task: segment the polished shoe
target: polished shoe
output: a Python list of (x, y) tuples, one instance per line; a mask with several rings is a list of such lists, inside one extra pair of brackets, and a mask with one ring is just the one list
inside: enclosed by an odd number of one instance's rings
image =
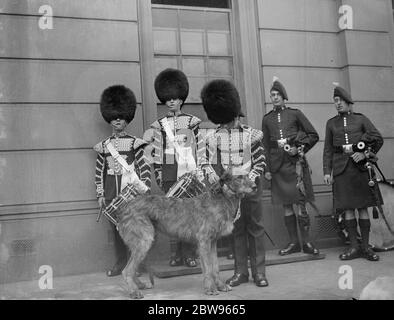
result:
[(315, 255), (319, 255), (320, 252), (319, 251), (317, 248), (315, 248), (313, 244), (309, 242), (306, 243), (302, 245), (304, 246), (302, 248), (304, 253)]
[(173, 267), (179, 266), (183, 265), (183, 262), (181, 257), (178, 257), (174, 256), (176, 257), (171, 257), (169, 263), (170, 266)]
[(361, 252), (359, 248), (356, 248), (352, 247), (348, 249), (343, 253), (339, 256), (340, 260), (350, 260), (358, 258), (362, 257), (361, 256)]
[(188, 267), (196, 267), (197, 265), (197, 263), (195, 259), (190, 257), (189, 258), (185, 258), (184, 264)]
[(257, 274), (253, 277), (254, 279), (254, 284), (255, 282), (256, 286), (261, 287), (267, 287), (269, 285), (267, 280), (265, 276), (262, 274)]
[(301, 250), (300, 245), (297, 243), (290, 243), (285, 247), (287, 248), (282, 249), (279, 251), (279, 255), (283, 256), (286, 255), (298, 252), (302, 251)]
[(243, 283), (247, 283), (249, 280), (249, 276), (244, 274), (239, 273), (235, 273), (231, 278), (226, 281), (226, 284), (231, 285), (229, 286), (233, 287), (237, 286)]
[(379, 256), (371, 249), (373, 248), (368, 248), (366, 249), (362, 249), (362, 257), (370, 261), (377, 261), (379, 260)]

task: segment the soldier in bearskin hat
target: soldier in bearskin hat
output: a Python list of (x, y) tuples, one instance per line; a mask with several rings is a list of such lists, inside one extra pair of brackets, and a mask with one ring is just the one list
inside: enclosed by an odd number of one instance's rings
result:
[[(161, 103), (167, 107), (167, 115), (152, 123), (151, 127), (154, 131), (152, 136), (152, 140), (154, 160), (154, 172), (157, 183), (166, 194), (180, 177), (186, 173), (196, 170), (199, 163), (200, 155), (204, 153), (204, 143), (199, 130), (200, 119), (192, 115), (183, 112), (182, 109), (189, 92), (189, 84), (186, 75), (180, 70), (168, 68), (160, 72), (155, 79), (154, 85), (157, 96)], [(196, 260), (195, 245), (191, 243), (180, 241), (173, 237), (170, 241), (171, 258), (169, 262), (170, 266), (176, 266), (185, 265), (189, 267), (196, 267)], [(180, 150), (186, 154), (179, 155)]]
[(240, 123), (239, 117), (243, 116), (241, 109), (240, 97), (236, 88), (229, 80), (213, 80), (205, 85), (201, 92), (202, 103), (208, 119), (219, 126), (212, 134), (207, 137), (208, 153), (208, 161), (210, 165), (203, 166), (203, 170), (211, 182), (216, 181), (225, 170), (231, 170), (233, 175), (247, 175), (258, 186), (256, 194), (243, 198), (240, 205), (240, 217), (234, 224), (233, 236), (234, 242), (235, 274), (225, 282), (231, 286), (237, 286), (248, 281), (249, 277), (248, 264), (248, 254), (250, 258), (251, 274), (256, 285), (260, 287), (269, 286), (265, 273), (265, 260), (264, 233), (262, 210), (262, 177), (266, 166), (262, 141), (263, 133), (246, 125)]
[[(290, 241), (287, 246), (279, 251), (280, 256), (302, 251), (298, 240), (297, 221), (300, 228), (302, 243), (302, 250), (306, 253), (315, 255), (319, 254), (319, 250), (312, 244), (309, 238), (310, 219), (306, 207), (306, 203), (313, 203), (314, 197), (309, 166), (304, 155), (320, 140), (318, 134), (308, 119), (299, 109), (287, 107), (284, 101), (289, 99), (285, 88), (278, 78), (274, 77), (270, 92), (270, 97), (274, 107), (271, 111), (264, 116), (262, 123), (262, 130), (264, 134), (264, 145), (267, 157), (267, 163), (268, 167), (265, 176), (271, 183), (272, 200), (274, 204), (281, 204), (284, 208), (284, 221), (290, 237)], [(294, 211), (294, 205), (298, 206), (298, 215)]]
[[(147, 144), (145, 141), (129, 134), (125, 130), (129, 123), (133, 120), (136, 109), (136, 99), (134, 93), (128, 88), (122, 85), (114, 85), (105, 89), (101, 95), (100, 108), (101, 113), (104, 119), (112, 127), (112, 135), (96, 144), (93, 148), (97, 153), (95, 180), (97, 197), (100, 209), (105, 211), (110, 216), (114, 214), (117, 208), (125, 202), (128, 196), (135, 195), (139, 193), (135, 186), (129, 183), (126, 177), (126, 169), (123, 164), (127, 163), (128, 166), (133, 165), (136, 173), (139, 178), (149, 191), (151, 185), (150, 176), (150, 168), (144, 153), (144, 148)], [(113, 224), (115, 252), (116, 258), (116, 263), (111, 269), (107, 271), (107, 276), (115, 276), (120, 274), (126, 265), (128, 258), (128, 250), (115, 227)], [(119, 160), (119, 156), (124, 159)]]
[[(380, 258), (369, 246), (370, 221), (367, 208), (384, 204), (377, 183), (372, 186), (368, 184), (374, 177), (366, 166), (366, 158), (373, 158), (383, 145), (383, 139), (380, 133), (365, 115), (353, 111), (353, 101), (349, 93), (335, 82), (335, 87), (333, 95), (335, 107), (339, 114), (328, 120), (326, 126), (326, 132), (323, 157), (324, 182), (328, 185), (333, 184), (334, 209), (345, 211), (345, 224), (351, 246), (340, 256), (340, 260), (348, 260), (363, 257), (371, 261), (376, 261)], [(357, 220), (355, 214), (355, 208), (358, 212), (358, 224), (361, 235), (361, 247), (357, 240)]]

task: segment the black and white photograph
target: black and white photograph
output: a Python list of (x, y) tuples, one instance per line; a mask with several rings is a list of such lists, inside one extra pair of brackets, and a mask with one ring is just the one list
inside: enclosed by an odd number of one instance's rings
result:
[(255, 301), (326, 300), (394, 300), (394, 0), (0, 0), (0, 301), (41, 300), (125, 300), (140, 306), (142, 316), (177, 318), (213, 316), (247, 317), (258, 306)]

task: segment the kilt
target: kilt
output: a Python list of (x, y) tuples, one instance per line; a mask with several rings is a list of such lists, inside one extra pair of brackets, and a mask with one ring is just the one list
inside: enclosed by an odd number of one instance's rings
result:
[(304, 197), (300, 191), (296, 188), (297, 182), (296, 163), (285, 158), (281, 166), (278, 171), (272, 174), (271, 188), (272, 196), (272, 200), (273, 204), (280, 204), (284, 205), (297, 204), (301, 200), (305, 200), (305, 202), (310, 202), (314, 201), (314, 196), (312, 182), (310, 173), (309, 166), (303, 166), (303, 179), (305, 187), (306, 197)]
[(349, 160), (346, 167), (342, 173), (334, 177), (333, 186), (334, 208), (343, 210), (350, 209), (365, 208), (375, 206), (379, 204), (383, 204), (383, 200), (377, 182), (374, 187), (377, 199), (375, 199), (371, 189), (368, 185), (369, 178), (367, 170), (360, 170), (352, 160)]

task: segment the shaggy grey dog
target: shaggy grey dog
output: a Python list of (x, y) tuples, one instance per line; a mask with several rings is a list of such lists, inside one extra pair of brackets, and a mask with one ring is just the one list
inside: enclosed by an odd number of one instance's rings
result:
[(184, 240), (197, 242), (203, 276), (203, 284), (205, 293), (209, 295), (218, 294), (218, 291), (228, 291), (232, 289), (219, 278), (219, 266), (217, 256), (217, 239), (232, 232), (234, 220), (239, 209), (240, 200), (246, 195), (254, 193), (257, 189), (255, 184), (246, 176), (233, 176), (226, 172), (214, 187), (207, 188), (205, 192), (193, 198), (170, 198), (160, 195), (145, 195), (139, 196), (130, 201), (123, 209), (119, 209), (118, 215), (119, 219), (118, 229), (121, 236), (131, 252), (131, 256), (122, 274), (128, 285), (130, 296), (135, 299), (144, 298), (140, 289), (152, 288), (154, 279), (150, 273), (150, 284), (143, 283), (136, 276), (136, 270), (146, 256), (154, 241), (155, 235), (155, 229)]

